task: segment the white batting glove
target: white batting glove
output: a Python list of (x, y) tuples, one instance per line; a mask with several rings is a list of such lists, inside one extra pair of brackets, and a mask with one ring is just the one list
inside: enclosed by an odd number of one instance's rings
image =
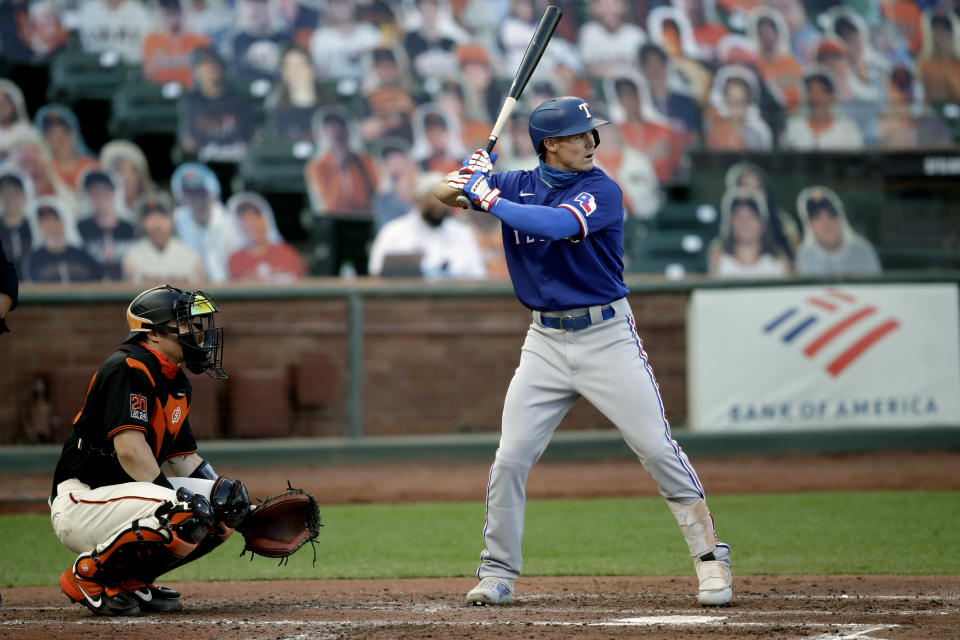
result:
[(487, 174), (492, 173), (496, 161), (498, 156), (497, 151), (490, 154), (484, 149), (478, 149), (464, 162), (464, 168)]

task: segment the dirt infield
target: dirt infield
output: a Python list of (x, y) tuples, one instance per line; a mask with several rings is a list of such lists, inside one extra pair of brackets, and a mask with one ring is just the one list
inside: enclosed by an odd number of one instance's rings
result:
[[(694, 598), (695, 580), (692, 575), (676, 577), (523, 578), (517, 582), (517, 600), (505, 607), (467, 607), (462, 600), (473, 579), (360, 580), (202, 583), (172, 584), (184, 593), (186, 612), (115, 619), (94, 618), (80, 605), (71, 605), (56, 587), (4, 589), (0, 617), (0, 637), (27, 640), (57, 638), (95, 638), (106, 640), (153, 635), (159, 623), (165, 635), (202, 640), (277, 639), (335, 639), (385, 640), (391, 638), (484, 639), (495, 637), (540, 639), (595, 638), (788, 638), (894, 640), (960, 637), (960, 576), (735, 576), (736, 595), (731, 607), (701, 608)], [(710, 494), (826, 490), (960, 489), (960, 452), (888, 453), (874, 454), (694, 460)], [(258, 497), (273, 494), (288, 481), (313, 491), (324, 503), (483, 499), (487, 465), (430, 463), (272, 469), (221, 469), (222, 473), (243, 479)], [(531, 472), (528, 495), (533, 498), (656, 495), (656, 488), (637, 462), (612, 461), (587, 463), (543, 463)], [(6, 511), (43, 510), (50, 476), (0, 475), (0, 503)]]
[(365, 580), (171, 584), (182, 591), (189, 607), (182, 613), (114, 619), (95, 618), (79, 605), (69, 605), (55, 588), (12, 589), (5, 593), (0, 613), (0, 636), (28, 640), (48, 640), (53, 637), (110, 640), (149, 637), (159, 628), (164, 636), (205, 640), (277, 639), (346, 639), (383, 640), (400, 638), (481, 639), (500, 637), (535, 639), (601, 638), (728, 639), (785, 638), (900, 640), (960, 637), (960, 576), (942, 576), (934, 580), (907, 576), (749, 576), (737, 578), (737, 593), (733, 605), (709, 609), (700, 607), (689, 593), (693, 578), (531, 578), (518, 581), (518, 599), (503, 607), (468, 607), (462, 597), (474, 581), (466, 579)]

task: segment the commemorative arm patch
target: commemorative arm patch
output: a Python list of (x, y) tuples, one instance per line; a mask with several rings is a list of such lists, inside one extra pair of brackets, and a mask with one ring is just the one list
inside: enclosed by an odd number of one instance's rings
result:
[(146, 396), (136, 393), (132, 393), (130, 396), (130, 417), (135, 420), (146, 422), (148, 421), (148, 402)]

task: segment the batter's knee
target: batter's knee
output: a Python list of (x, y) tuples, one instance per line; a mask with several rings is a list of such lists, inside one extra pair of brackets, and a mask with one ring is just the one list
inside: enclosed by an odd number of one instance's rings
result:
[(518, 467), (525, 467), (528, 469), (539, 459), (546, 446), (536, 441), (501, 439), (499, 447), (496, 454), (496, 460)]

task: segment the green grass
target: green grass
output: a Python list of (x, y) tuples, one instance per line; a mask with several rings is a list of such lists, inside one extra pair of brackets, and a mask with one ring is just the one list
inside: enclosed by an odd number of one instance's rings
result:
[[(960, 491), (915, 491), (862, 493), (846, 492), (716, 496), (709, 500), (722, 539), (733, 546), (734, 574), (960, 574), (960, 558), (951, 550), (960, 524)], [(265, 558), (238, 558), (243, 543), (237, 535), (209, 556), (165, 576), (167, 581), (270, 579), (472, 576), (482, 544), (481, 529), (484, 515), (482, 502), (393, 505), (355, 505), (322, 507), (325, 526), (320, 535), (316, 568), (310, 547), (300, 550), (285, 567)], [(524, 575), (686, 575), (693, 572), (687, 552), (670, 512), (660, 498), (618, 498), (614, 499), (538, 500), (527, 504)], [(57, 584), (57, 578), (75, 557), (56, 540), (45, 514), (0, 516), (0, 536), (4, 541), (4, 561), (0, 566), (0, 587)]]

